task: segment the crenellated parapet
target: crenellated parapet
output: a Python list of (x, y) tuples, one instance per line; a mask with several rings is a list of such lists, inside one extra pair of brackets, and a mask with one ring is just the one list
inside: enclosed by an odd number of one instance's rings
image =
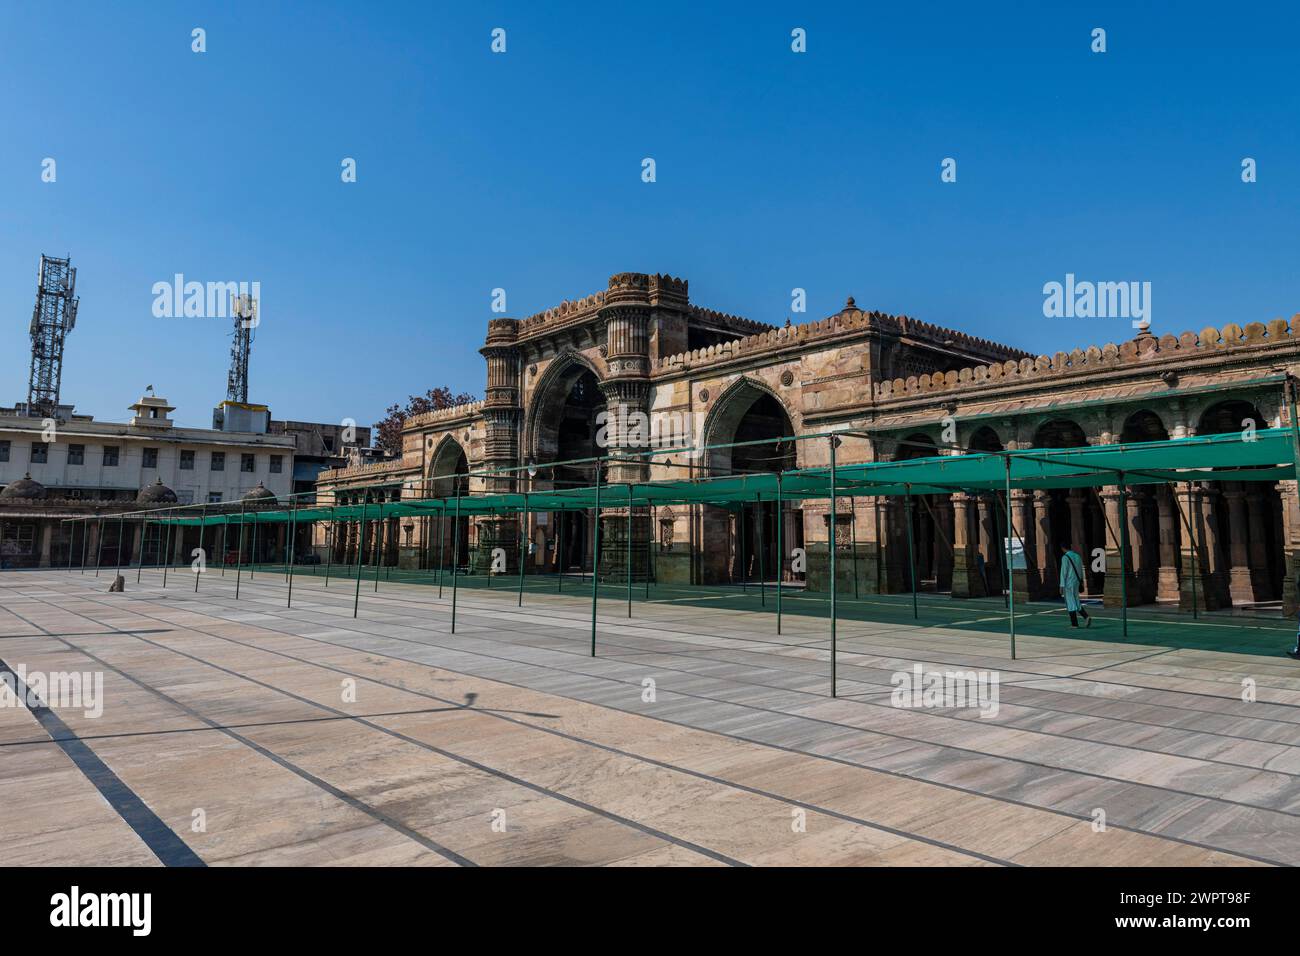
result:
[(1071, 351), (988, 364), (882, 382), (874, 385), (874, 396), (878, 401), (960, 390), (1128, 368), (1134, 370), (1167, 364), (1177, 367), (1192, 359), (1239, 350), (1291, 347), (1300, 350), (1300, 314), (1289, 322), (1279, 317), (1267, 323), (1229, 324), (1220, 329), (1208, 327), (1199, 333), (1185, 332), (1178, 336), (1169, 334), (1159, 337), (1149, 334), (1118, 344), (1111, 343)]
[(462, 419), (478, 418), (485, 405), (484, 400), (479, 400), (421, 413), (410, 417), (405, 422), (403, 426), (404, 431), (422, 427), (437, 425), (444, 425)]
[(1027, 357), (1029, 353), (988, 340), (904, 316), (857, 309), (849, 298), (849, 305), (842, 311), (823, 319), (798, 325), (770, 327), (738, 339), (664, 357), (656, 365), (655, 372), (669, 373), (694, 369), (791, 349), (816, 348), (833, 344), (836, 339), (872, 333), (876, 336), (897, 337), (917, 344), (958, 354), (1010, 360)]

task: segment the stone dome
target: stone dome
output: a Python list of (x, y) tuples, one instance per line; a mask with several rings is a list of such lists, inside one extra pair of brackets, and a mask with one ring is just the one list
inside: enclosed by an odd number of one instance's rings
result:
[(178, 499), (174, 491), (162, 483), (160, 477), (153, 483), (141, 488), (136, 498), (137, 503), (148, 504), (167, 504), (176, 503)]
[(46, 497), (46, 489), (42, 484), (32, 479), (29, 472), (22, 478), (9, 483), (0, 493), (0, 498), (7, 499), (42, 499)]
[(260, 482), (242, 496), (242, 501), (258, 504), (270, 502), (274, 502), (278, 497)]

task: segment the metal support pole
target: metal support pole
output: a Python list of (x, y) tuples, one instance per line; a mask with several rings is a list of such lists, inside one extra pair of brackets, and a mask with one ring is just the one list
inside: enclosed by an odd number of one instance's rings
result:
[(335, 520), (335, 509), (333, 505), (330, 506), (330, 521), (325, 538), (327, 554), (327, 563), (325, 576), (324, 587), (328, 587), (332, 564), (332, 556), (337, 540), (337, 524)]
[(241, 498), (240, 520), (239, 527), (240, 527), (237, 548), (237, 567), (235, 599), (239, 598), (242, 573), (242, 559), (245, 530), (245, 504)]
[(365, 522), (368, 506), (368, 501), (363, 500), (363, 509), (358, 525), (357, 552), (355, 570), (354, 601), (354, 618), (358, 616), (359, 602), (359, 593), (361, 577), (362, 555), (364, 550)]
[(173, 543), (172, 543), (174, 511), (169, 509), (167, 515), (167, 522), (166, 541), (163, 558), (163, 575), (162, 586), (166, 588), (169, 566), (172, 559), (172, 553)]
[(522, 599), (524, 583), (525, 563), (525, 528), (527, 520), (528, 506), (528, 492), (523, 493), (524, 510), (521, 517), (519, 531), (519, 573), (517, 606), (522, 607)]
[(60, 523), (65, 525), (69, 528), (68, 535), (68, 543), (67, 547), (68, 553), (68, 573), (70, 573), (72, 565), (73, 545), (73, 541), (75, 537), (75, 530), (76, 524), (66, 519)]
[(224, 577), (225, 569), (225, 563), (227, 552), (227, 535), (229, 523), (229, 515), (223, 515), (222, 532), (222, 541), (220, 561), (221, 569), (221, 576)]
[(1124, 478), (1123, 471), (1118, 473), (1120, 495), (1119, 507), (1120, 519), (1120, 564), (1122, 636), (1128, 638), (1128, 617), (1127, 612), (1128, 600), (1127, 581), (1128, 525), (1127, 502), (1128, 493)]
[(914, 620), (918, 619), (918, 604), (916, 566), (914, 555), (914, 535), (912, 517), (911, 485), (907, 483), (905, 499), (905, 521), (907, 532), (909, 571), (909, 583), (912, 594), (912, 607)]
[(590, 655), (596, 657), (596, 630), (598, 595), (598, 571), (600, 528), (600, 507), (601, 477), (599, 460), (596, 464), (595, 506), (593, 510), (594, 519), (593, 524), (593, 566), (592, 589), (591, 640)]
[(757, 553), (759, 577), (761, 606), (766, 607), (765, 582), (764, 548), (763, 535), (763, 523), (761, 493), (756, 493), (755, 510), (755, 549)]
[(80, 568), (80, 573), (85, 574), (86, 554), (88, 543), (88, 520), (84, 519), (81, 521), (83, 532), (83, 547)]
[[(102, 535), (103, 519), (101, 515), (97, 521), (97, 539), (96, 568), (95, 577), (99, 577), (100, 566), (102, 562)], [(165, 577), (164, 579), (164, 587), (165, 585)]]
[(386, 525), (387, 521), (383, 515), (382, 501), (377, 504), (379, 516), (375, 523), (374, 541), (375, 563), (373, 579), (373, 590), (377, 594), (381, 562), (387, 559), (384, 553), (384, 543), (387, 529)]
[(116, 562), (117, 566), (115, 570), (115, 578), (120, 576), (121, 566), (121, 557), (123, 526), (123, 517), (121, 513), (119, 515), (118, 532), (116, 552)]
[[(198, 568), (206, 569), (207, 561), (207, 554), (203, 547), (204, 543), (204, 533), (206, 526), (206, 503), (201, 508), (201, 520), (199, 536), (199, 548), (202, 557), (202, 561)], [(199, 579), (201, 575), (200, 571), (196, 567), (195, 576), (195, 593), (197, 593), (199, 588)]]
[(562, 592), (562, 583), (564, 571), (564, 547), (563, 532), (568, 512), (553, 512), (558, 525), (557, 534), (557, 544), (555, 562), (557, 574), (557, 593)]
[(829, 535), (830, 603), (831, 663), (831, 697), (837, 697), (837, 632), (836, 624), (837, 602), (836, 567), (837, 534), (836, 467), (836, 438), (832, 434), (829, 438), (830, 454), (830, 508)]
[(460, 504), (460, 490), (458, 485), (456, 494), (455, 513), (452, 529), (453, 541), (453, 565), (452, 569), (453, 587), (451, 618), (451, 633), (455, 633), (458, 588), (459, 538)]
[(294, 569), (296, 558), (296, 499), (292, 499), (288, 549), (288, 565), (289, 569), (286, 608), (291, 607)]
[(782, 602), (785, 561), (783, 534), (783, 504), (782, 473), (778, 471), (776, 475), (777, 481), (776, 515), (777, 553), (778, 560), (776, 588), (776, 614), (777, 634), (781, 635), (782, 621)]
[(741, 568), (742, 586), (742, 592), (747, 594), (748, 572), (744, 542), (743, 503), (737, 507), (735, 525), (736, 529), (737, 547)]
[[(652, 565), (651, 557), (654, 550), (654, 531), (656, 524), (657, 510), (655, 506), (650, 505), (648, 516), (646, 571), (644, 581), (644, 599), (647, 603), (650, 599), (650, 588)], [(653, 568), (657, 573), (657, 559), (654, 560)]]
[(627, 617), (632, 618), (632, 547), (633, 509), (632, 505), (633, 497), (633, 486), (630, 482), (627, 487), (628, 509), (626, 524), (625, 568), (627, 609)]
[(853, 578), (854, 600), (860, 599), (859, 584), (858, 556), (856, 538), (856, 499), (851, 497), (850, 500), (852, 509), (849, 523), (851, 540), (851, 555)]
[(255, 510), (253, 514), (251, 543), (250, 566), (250, 579), (254, 578), (258, 557), (258, 514)]
[[(445, 500), (440, 508), (439, 521), (439, 562), (438, 576), (439, 600), (443, 595), (443, 576), (445, 565), (446, 523)], [(453, 524), (452, 533), (456, 535), (456, 529)], [(459, 489), (456, 494), (459, 498)]]
[(1012, 530), (1010, 504), (1011, 486), (1011, 460), (1009, 455), (1004, 455), (1005, 481), (1005, 505), (1007, 520), (1006, 557), (1008, 584), (1007, 588), (1009, 619), (1009, 628), (1011, 648), (1011, 658), (1016, 660), (1016, 642), (1014, 600), (1014, 589), (1012, 583), (1011, 565), (1012, 561)]

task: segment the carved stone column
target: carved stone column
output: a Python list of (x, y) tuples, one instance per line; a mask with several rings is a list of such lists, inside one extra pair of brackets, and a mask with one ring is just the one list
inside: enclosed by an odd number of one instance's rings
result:
[[(1011, 537), (1021, 537), (1024, 550), (1025, 569), (1012, 569), (1011, 577), (1017, 601), (1028, 601), (1041, 593), (1042, 581), (1038, 566), (1035, 561), (1035, 535), (1034, 494), (1029, 490), (1017, 489), (1011, 492), (1010, 513), (1014, 530), (1007, 532)], [(998, 548), (1003, 551), (1001, 541)]]
[[(485, 433), (483, 463), (484, 471), (520, 467), (518, 443), (519, 423), (521, 413), (519, 389), (520, 360), (517, 344), (519, 322), (513, 318), (490, 319), (486, 343), (480, 352), (486, 359), (487, 377), (483, 415)], [(479, 548), (474, 554), (473, 573), (488, 573), (494, 549), (501, 548), (506, 554), (507, 567), (516, 568), (519, 518), (515, 516), (493, 516), (477, 519)], [(503, 471), (497, 474), (490, 474), (484, 479), (483, 489), (487, 494), (513, 492), (519, 488), (518, 471)]]
[(1159, 563), (1156, 586), (1156, 600), (1161, 602), (1180, 600), (1180, 592), (1178, 562), (1178, 543), (1181, 537), (1179, 524), (1180, 520), (1176, 512), (1173, 492), (1166, 488), (1161, 488), (1157, 493), (1157, 505), (1159, 520)]
[(1249, 563), (1247, 510), (1244, 490), (1238, 482), (1224, 483), (1222, 494), (1227, 506), (1227, 528), (1229, 559), (1228, 581), (1229, 593), (1233, 603), (1250, 603), (1254, 601), (1254, 591)]
[[(1087, 492), (1083, 489), (1071, 489), (1067, 494), (1067, 501), (1070, 517), (1070, 530), (1069, 545), (1079, 556), (1085, 567), (1080, 589), (1081, 593), (1092, 594), (1094, 589), (1090, 585), (1092, 557), (1088, 547), (1087, 521), (1088, 517), (1086, 510)], [(1057, 582), (1059, 592), (1059, 554), (1053, 554), (1058, 575)]]
[(1199, 499), (1201, 520), (1198, 529), (1201, 533), (1201, 546), (1205, 570), (1205, 587), (1207, 607), (1212, 599), (1216, 608), (1230, 606), (1232, 602), (1229, 589), (1228, 570), (1224, 563), (1221, 536), (1223, 531), (1215, 504), (1222, 491), (1214, 484), (1209, 482), (1201, 482), (1199, 492)]
[(980, 573), (977, 557), (978, 531), (974, 526), (976, 507), (974, 496), (966, 493), (954, 493), (949, 496), (953, 507), (953, 519), (952, 536), (954, 557), (952, 577), (952, 594), (954, 598), (984, 597), (987, 593), (985, 583)]
[(1146, 527), (1143, 515), (1146, 494), (1145, 489), (1128, 489), (1125, 516), (1128, 523), (1128, 545), (1129, 563), (1132, 574), (1132, 588), (1129, 595), (1130, 606), (1146, 602), (1149, 589), (1148, 580), (1154, 578), (1154, 572), (1149, 563)]
[(1300, 609), (1300, 584), (1297, 573), (1300, 560), (1300, 496), (1297, 492), (1297, 481), (1280, 481), (1276, 486), (1280, 499), (1282, 517), (1281, 544), (1284, 563), (1282, 589), (1283, 614), (1293, 618)]
[(1045, 489), (1037, 489), (1032, 496), (1032, 532), (1033, 548), (1029, 555), (1029, 560), (1034, 566), (1033, 574), (1038, 578), (1038, 590), (1032, 595), (1037, 599), (1053, 597), (1059, 593), (1058, 558), (1054, 551), (1052, 543), (1052, 530), (1050, 516), (1051, 492)]
[[(1127, 520), (1121, 505), (1121, 494), (1118, 488), (1109, 487), (1100, 492), (1104, 512), (1106, 533), (1105, 557), (1106, 569), (1102, 604), (1107, 607), (1119, 607), (1123, 605), (1126, 585), (1129, 605), (1136, 604), (1136, 584), (1131, 575), (1131, 554), (1123, 554), (1127, 549), (1121, 548), (1121, 522)], [(1129, 580), (1123, 579), (1126, 574)]]
[[(649, 461), (641, 456), (649, 447), (649, 332), (651, 313), (650, 294), (651, 276), (638, 273), (623, 273), (611, 276), (600, 316), (605, 323), (607, 378), (600, 385), (606, 399), (606, 451), (612, 458), (607, 471), (609, 484), (645, 482), (650, 477)], [(626, 507), (619, 508), (620, 489), (610, 488), (610, 511), (602, 510), (602, 573), (613, 581), (627, 579), (628, 535), (631, 534), (632, 580), (643, 580), (649, 571), (647, 541), (649, 533), (649, 511), (645, 508), (633, 508), (630, 525)]]

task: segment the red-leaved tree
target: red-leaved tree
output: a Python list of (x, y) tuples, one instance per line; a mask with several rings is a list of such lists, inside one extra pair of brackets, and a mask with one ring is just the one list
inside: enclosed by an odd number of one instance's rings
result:
[(411, 395), (405, 406), (395, 404), (387, 408), (385, 417), (374, 425), (374, 439), (376, 447), (397, 455), (402, 453), (402, 429), (409, 417), (474, 401), (476, 396), (466, 393), (453, 395), (448, 387), (431, 388), (423, 395)]

